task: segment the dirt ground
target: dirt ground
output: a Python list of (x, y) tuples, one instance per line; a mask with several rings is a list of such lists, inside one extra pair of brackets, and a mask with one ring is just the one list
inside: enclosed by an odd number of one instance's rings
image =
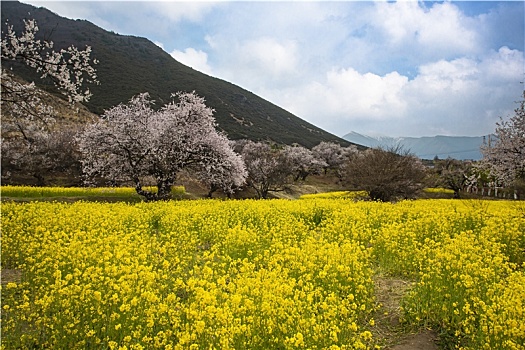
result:
[(437, 342), (437, 335), (432, 331), (428, 330), (424, 330), (419, 333), (408, 335), (398, 344), (386, 349), (395, 350), (435, 350), (439, 349)]
[(1, 272), (1, 282), (2, 286), (8, 284), (6, 283), (15, 282), (20, 282), (21, 278), (21, 271), (16, 269), (2, 269)]
[(437, 334), (433, 331), (424, 329), (411, 332), (403, 328), (399, 320), (401, 315), (400, 302), (404, 294), (413, 283), (397, 278), (379, 276), (375, 278), (376, 297), (380, 307), (375, 316), (376, 328), (375, 336), (382, 340), (385, 349), (394, 350), (439, 350), (437, 343)]

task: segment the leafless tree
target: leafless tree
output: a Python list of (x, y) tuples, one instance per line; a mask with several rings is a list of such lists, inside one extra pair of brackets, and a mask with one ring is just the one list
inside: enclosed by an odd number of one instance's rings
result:
[(423, 180), (425, 176), (425, 170), (420, 160), (416, 157), (398, 148), (391, 149), (370, 149), (360, 152), (355, 156), (345, 163), (343, 174), (343, 182), (352, 189), (363, 190), (367, 191), (372, 200), (389, 201), (414, 197), (419, 190), (423, 188)]
[(10, 174), (23, 174), (30, 175), (36, 179), (36, 186), (42, 186), (47, 185), (49, 178), (66, 175), (70, 178), (76, 178), (80, 179), (81, 171), (80, 156), (74, 138), (77, 131), (72, 125), (66, 129), (59, 129), (43, 133), (35, 133), (31, 142), (27, 142), (24, 138), (11, 137), (8, 142), (2, 142), (2, 175), (4, 179), (8, 179)]
[(450, 189), (454, 191), (454, 198), (460, 198), (460, 192), (468, 182), (471, 175), (472, 165), (471, 161), (465, 161), (448, 158), (447, 159), (434, 161), (434, 171), (437, 175), (437, 179), (435, 185)]

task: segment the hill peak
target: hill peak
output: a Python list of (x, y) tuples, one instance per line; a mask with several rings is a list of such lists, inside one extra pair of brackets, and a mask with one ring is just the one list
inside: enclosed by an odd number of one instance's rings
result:
[[(14, 1), (2, 1), (1, 6), (2, 27), (4, 32), (6, 19), (20, 33), (23, 28), (22, 19), (30, 17), (36, 20), (42, 37), (47, 34), (57, 50), (73, 44), (82, 50), (86, 45), (92, 46), (92, 57), (100, 61), (96, 68), (100, 85), (90, 87), (93, 96), (87, 106), (90, 111), (99, 115), (105, 110), (120, 103), (127, 102), (133, 96), (143, 92), (149, 92), (151, 96), (160, 106), (168, 102), (172, 93), (180, 91), (194, 92), (205, 98), (207, 105), (215, 110), (215, 116), (218, 125), (227, 135), (231, 139), (269, 140), (277, 143), (288, 144), (296, 143), (310, 148), (324, 141), (335, 142), (347, 147), (349, 142), (335, 135), (329, 133), (250, 92), (226, 81), (206, 75), (180, 63), (151, 41), (145, 38), (117, 34), (105, 30), (86, 20), (73, 20), (61, 17), (44, 8), (40, 8)], [(34, 81), (39, 85), (39, 79), (32, 71), (8, 62), (1, 63), (13, 68), (16, 74), (29, 81)]]

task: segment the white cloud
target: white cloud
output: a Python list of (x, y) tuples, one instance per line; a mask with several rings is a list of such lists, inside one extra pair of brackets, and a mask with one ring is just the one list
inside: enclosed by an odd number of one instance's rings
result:
[(200, 50), (196, 50), (193, 48), (187, 48), (183, 51), (173, 50), (170, 54), (173, 58), (182, 63), (196, 70), (206, 74), (210, 75), (212, 74), (212, 70), (208, 63), (208, 58), (207, 53)]
[(334, 108), (337, 113), (346, 114), (348, 118), (365, 116), (375, 119), (382, 119), (387, 116), (392, 117), (399, 117), (403, 112), (406, 106), (400, 98), (399, 93), (408, 80), (406, 77), (402, 77), (396, 71), (382, 76), (370, 73), (361, 74), (350, 68), (336, 71), (333, 70), (328, 72), (326, 82), (327, 92), (332, 95), (330, 107)]
[(173, 22), (178, 22), (183, 20), (187, 20), (193, 22), (199, 22), (203, 20), (207, 14), (209, 14), (217, 4), (217, 3), (201, 1), (151, 1), (147, 3), (149, 8), (160, 16), (168, 19)]
[[(288, 86), (300, 84), (322, 74), (334, 64), (327, 61), (334, 56), (334, 48), (347, 38), (346, 27), (341, 25), (341, 7), (353, 7), (354, 3), (336, 3), (304, 2), (298, 3), (277, 1), (269, 3), (261, 2), (242, 2), (232, 3), (224, 13), (217, 14), (218, 21), (210, 23), (210, 28), (203, 37), (209, 48), (210, 63), (220, 77), (255, 92), (273, 88), (280, 89)], [(341, 51), (337, 56), (344, 56)]]
[(505, 117), (512, 112), (512, 102), (518, 99), (523, 86), (520, 82), (524, 74), (524, 63), (523, 52), (501, 48), (498, 53), (492, 53), (485, 57), (474, 59), (464, 57), (448, 61), (442, 60), (426, 64), (420, 66), (418, 75), (406, 85), (402, 95), (407, 104), (405, 128), (415, 134), (425, 132), (428, 136), (437, 133), (455, 135), (480, 135), (487, 134), (493, 131), (499, 116)]
[(420, 66), (418, 76), (410, 83), (420, 96), (428, 96), (429, 99), (434, 99), (436, 94), (449, 93), (464, 93), (470, 87), (468, 82), (473, 82), (478, 79), (480, 71), (477, 67), (477, 62), (471, 59), (465, 58), (461, 58), (450, 61), (442, 60)]
[(492, 132), (499, 117), (512, 113), (512, 101), (519, 99), (520, 84), (525, 74), (523, 52), (502, 47), (501, 49), (479, 59), (463, 57), (450, 60), (440, 60), (420, 65), (416, 76), (411, 79), (395, 71), (381, 76), (373, 73), (360, 73), (351, 68), (330, 70), (326, 73), (325, 78), (305, 85), (277, 91), (264, 91), (265, 95), (269, 96), (280, 105), (307, 120), (338, 135), (343, 135), (351, 130), (375, 132), (395, 136), (415, 136), (440, 134), (457, 135), (482, 135)]
[(491, 132), (498, 117), (511, 113), (523, 89), (524, 70), (523, 47), (523, 4), (506, 2), (490, 3), (398, 1), (394, 2), (331, 1), (271, 2), (145, 2), (137, 1), (125, 6), (118, 2), (80, 2), (73, 6), (71, 2), (42, 3), (38, 6), (54, 6), (76, 18), (98, 19), (96, 24), (120, 33), (144, 36), (164, 47), (177, 60), (202, 72), (227, 80), (261, 96), (328, 131), (341, 136), (350, 130), (369, 131), (397, 136), (417, 136), (434, 134), (479, 135)]
[(464, 16), (453, 3), (447, 2), (441, 4), (436, 3), (429, 9), (424, 7), (424, 4), (413, 1), (402, 1), (393, 3), (381, 2), (376, 5), (377, 12), (371, 20), (374, 25), (385, 33), (388, 45), (407, 49), (418, 50), (417, 55), (421, 56), (446, 57), (475, 52), (478, 48), (479, 38), (475, 30), (475, 21)]
[[(313, 123), (333, 132), (341, 135), (351, 130), (350, 125), (354, 122), (362, 120), (372, 120), (381, 121), (402, 118), (407, 107), (402, 98), (403, 89), (408, 82), (408, 78), (394, 72), (381, 76), (370, 73), (362, 74), (351, 68), (328, 71), (323, 81), (313, 82), (301, 87), (286, 89), (272, 97), (278, 101), (289, 110)], [(346, 129), (340, 127), (347, 125)]]
[(500, 81), (502, 80), (506, 81), (519, 79), (523, 80), (525, 72), (525, 64), (523, 54), (524, 53), (517, 50), (511, 50), (506, 46), (502, 46), (497, 52), (492, 50), (482, 64), (487, 78)]
[(478, 39), (475, 31), (470, 28), (471, 21), (464, 17), (459, 11), (455, 5), (446, 2), (442, 4), (437, 3), (432, 8), (423, 18), (419, 35), (419, 41), (428, 48), (433, 47), (437, 51), (441, 51), (445, 50), (448, 52), (452, 51), (456, 53), (469, 53), (475, 51)]
[(206, 39), (210, 46), (210, 52), (215, 59), (212, 65), (214, 72), (219, 77), (254, 92), (259, 93), (266, 88), (277, 89), (296, 84), (307, 73), (300, 70), (301, 64), (297, 43), (293, 40), (277, 39), (266, 37), (258, 37), (247, 40), (226, 42), (223, 37), (207, 37)]
[(264, 37), (253, 40), (250, 40), (242, 44), (237, 53), (241, 61), (252, 70), (265, 73), (273, 78), (279, 78), (285, 75), (294, 73), (297, 63), (297, 50), (294, 42), (290, 41), (279, 42), (279, 41), (268, 37)]

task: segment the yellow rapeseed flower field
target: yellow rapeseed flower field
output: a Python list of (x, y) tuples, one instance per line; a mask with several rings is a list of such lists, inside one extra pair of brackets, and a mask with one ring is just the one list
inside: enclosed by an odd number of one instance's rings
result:
[(403, 321), (414, 325), (423, 324), (447, 332), (461, 349), (525, 349), (525, 275), (523, 269), (525, 258), (525, 211), (518, 203), (440, 200), (407, 201), (394, 204), (355, 201), (343, 198), (306, 198), (301, 200), (231, 201), (210, 200), (128, 204), (76, 202), (71, 204), (42, 202), (2, 203), (2, 269), (22, 271), (19, 280), (2, 284), (2, 348), (135, 349), (375, 349), (381, 342), (373, 336), (376, 324), (372, 318), (376, 309), (373, 278), (376, 273), (410, 278), (416, 282), (403, 301)]

